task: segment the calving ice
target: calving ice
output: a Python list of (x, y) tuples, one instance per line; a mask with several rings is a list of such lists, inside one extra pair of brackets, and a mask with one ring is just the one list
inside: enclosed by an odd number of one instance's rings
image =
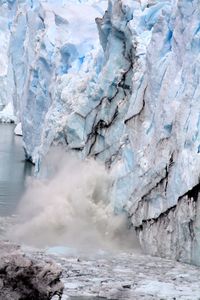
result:
[(200, 72), (200, 28), (199, 24), (200, 10), (199, 0), (159, 1), (110, 0), (107, 8), (107, 1), (46, 1), (1, 2), (2, 19), (7, 20), (6, 34), (3, 30), (5, 43), (1, 58), (8, 61), (8, 67), (2, 67), (0, 81), (1, 87), (0, 98), (2, 103), (12, 102), (17, 120), (22, 122), (23, 135), (27, 157), (33, 161), (38, 168), (52, 144), (62, 144), (66, 149), (79, 151), (82, 158), (90, 156), (104, 163), (114, 178), (111, 194), (111, 201), (117, 213), (126, 212), (145, 252), (200, 265), (200, 231), (199, 173), (200, 167), (200, 88), (199, 84)]

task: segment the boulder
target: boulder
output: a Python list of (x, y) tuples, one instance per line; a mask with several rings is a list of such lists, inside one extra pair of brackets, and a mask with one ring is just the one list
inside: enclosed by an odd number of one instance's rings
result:
[(43, 261), (43, 260), (36, 259), (24, 254), (19, 246), (10, 244), (9, 242), (0, 242), (0, 300), (47, 300), (52, 299), (56, 294), (60, 300), (62, 295), (63, 289), (63, 285), (60, 280), (61, 274), (61, 268), (52, 261), (48, 260)]

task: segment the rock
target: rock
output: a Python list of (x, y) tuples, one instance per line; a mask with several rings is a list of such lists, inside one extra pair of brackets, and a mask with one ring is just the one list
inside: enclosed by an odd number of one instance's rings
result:
[(131, 289), (131, 285), (130, 284), (127, 284), (122, 286), (124, 289)]
[(61, 268), (52, 261), (45, 261), (45, 262), (30, 258), (24, 254), (21, 250), (19, 246), (13, 245), (8, 242), (0, 242), (0, 300), (45, 300), (52, 299), (56, 294), (60, 300), (62, 295), (63, 289), (63, 285), (60, 280), (61, 274)]

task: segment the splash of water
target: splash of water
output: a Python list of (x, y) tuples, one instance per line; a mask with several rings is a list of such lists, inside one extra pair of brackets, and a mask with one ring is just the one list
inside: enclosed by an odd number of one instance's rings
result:
[(60, 245), (78, 247), (82, 249), (89, 250), (100, 248), (103, 249), (118, 249), (130, 247), (133, 248), (135, 243), (134, 234), (127, 229), (126, 217), (123, 215), (114, 215), (113, 208), (109, 196), (112, 183), (112, 179), (103, 166), (92, 160), (81, 161), (72, 155), (66, 155), (58, 151), (49, 159), (52, 171), (50, 178), (43, 180), (31, 179), (28, 184), (27, 190), (18, 208), (18, 224), (9, 232), (8, 236), (16, 241), (39, 247), (52, 246), (56, 246)]

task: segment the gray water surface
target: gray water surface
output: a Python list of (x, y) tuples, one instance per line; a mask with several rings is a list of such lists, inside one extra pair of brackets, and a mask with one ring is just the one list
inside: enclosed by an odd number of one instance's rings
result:
[(30, 176), (33, 169), (31, 163), (26, 161), (24, 152), (22, 144), (22, 137), (14, 135), (15, 124), (0, 124), (0, 216), (10, 216), (15, 213), (17, 206), (24, 191), (25, 187), (25, 180), (27, 176)]
[[(96, 296), (98, 297), (93, 297), (79, 296), (72, 296), (68, 299), (71, 300), (108, 300), (108, 299), (104, 297), (100, 297)], [(116, 299), (109, 299), (112, 300), (118, 300)]]

